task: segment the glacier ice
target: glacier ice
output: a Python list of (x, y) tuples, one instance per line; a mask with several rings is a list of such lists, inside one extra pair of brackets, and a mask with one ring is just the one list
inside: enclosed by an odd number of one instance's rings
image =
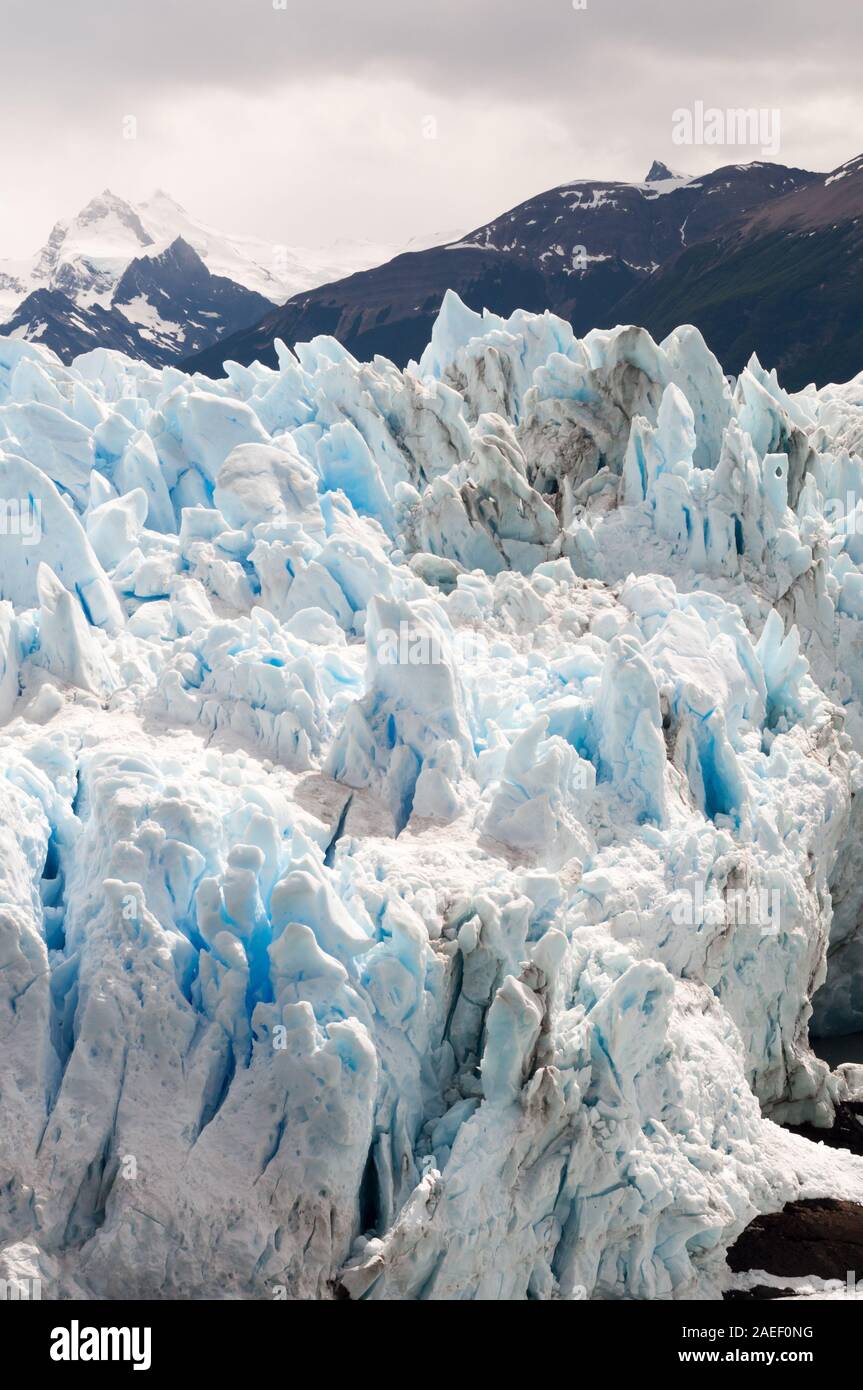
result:
[(732, 383), (692, 326), (658, 344), (636, 326), (575, 337), (553, 314), (477, 315), (450, 294), (419, 363), (357, 362), (331, 338), (278, 351), (278, 369), (230, 364), (217, 383), (97, 350), (66, 367), (39, 345), (0, 339), (0, 1276), (41, 1277), (46, 1296), (464, 1299), (717, 1297), (730, 1281), (724, 1251), (754, 1215), (807, 1195), (863, 1196), (863, 1162), (792, 1135), (781, 1123), (829, 1124), (857, 1073), (818, 1060), (808, 1036), (863, 1028), (863, 762), (863, 380), (790, 394), (755, 358)]

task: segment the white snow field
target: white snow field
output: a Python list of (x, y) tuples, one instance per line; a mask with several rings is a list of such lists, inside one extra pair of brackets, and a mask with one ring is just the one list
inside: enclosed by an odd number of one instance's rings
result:
[(807, 1195), (863, 1199), (863, 1161), (788, 1133), (777, 1122), (830, 1124), (836, 1102), (858, 1092), (860, 1068), (829, 1070), (808, 1045), (814, 995), (819, 1032), (863, 1030), (861, 758), (863, 739), (863, 380), (790, 395), (755, 361), (731, 384), (695, 329), (684, 326), (659, 345), (633, 326), (578, 339), (552, 315), (478, 316), (449, 295), (420, 364), (358, 363), (329, 337), (279, 353), (279, 370), (228, 365), (220, 383), (94, 351), (67, 368), (39, 345), (0, 339), (0, 1002), (0, 1276), (40, 1279), (43, 1297), (476, 1299), (715, 1298), (732, 1283), (724, 1253), (752, 1217)]

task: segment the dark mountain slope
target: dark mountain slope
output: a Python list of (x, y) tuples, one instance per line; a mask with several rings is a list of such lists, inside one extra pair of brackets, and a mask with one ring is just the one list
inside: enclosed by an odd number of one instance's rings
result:
[(578, 333), (616, 322), (615, 305), (694, 236), (709, 235), (728, 221), (818, 179), (817, 175), (776, 165), (728, 166), (696, 180), (674, 175), (657, 163), (643, 184), (580, 181), (553, 189), (524, 203), (451, 246), (399, 256), (383, 266), (296, 296), (256, 325), (185, 361), (184, 367), (219, 377), (224, 360), (276, 362), (272, 339), (278, 336), (290, 345), (322, 333), (332, 334), (361, 359), (380, 352), (402, 365), (419, 354), (426, 343), (445, 292), (452, 287), (469, 306), (507, 314), (519, 307), (535, 310), (550, 308), (570, 320)]
[(776, 367), (784, 386), (796, 390), (810, 382), (845, 381), (863, 369), (863, 160), (861, 156), (807, 187), (733, 223), (721, 233), (679, 253), (647, 281), (633, 289), (617, 306), (622, 320), (643, 324), (659, 339), (683, 320), (697, 324), (728, 371), (738, 372), (753, 351), (770, 367)]
[(362, 272), (328, 286), (296, 296), (250, 328), (226, 340), (230, 347), (221, 357), (221, 343), (183, 364), (187, 370), (209, 370), (201, 364), (206, 360), (218, 376), (225, 356), (248, 363), (256, 358), (275, 366), (274, 337), (290, 342), (307, 341), (319, 334), (330, 334), (368, 359), (379, 352), (403, 363), (423, 350), (447, 285), (454, 280), (467, 300), (506, 314), (521, 306), (538, 312), (546, 307), (546, 281), (540, 270), (492, 250), (437, 248), (431, 251), (404, 254), (374, 270)]

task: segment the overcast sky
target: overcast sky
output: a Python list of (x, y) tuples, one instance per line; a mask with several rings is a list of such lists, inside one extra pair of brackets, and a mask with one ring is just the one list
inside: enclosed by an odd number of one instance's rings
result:
[[(756, 148), (676, 147), (672, 142), (672, 111), (702, 101), (707, 107), (780, 109), (782, 163), (826, 170), (863, 151), (863, 106), (860, 77), (863, 4), (854, 0), (588, 0), (462, 0), (0, 0), (0, 255), (27, 255), (43, 243), (56, 219), (71, 215), (104, 187), (135, 200), (162, 186), (199, 218), (225, 230), (258, 234), (278, 243), (320, 245), (344, 238), (402, 243), (412, 236), (474, 227), (534, 193), (577, 177), (640, 179), (656, 156), (693, 173), (761, 156)], [(124, 118), (137, 121), (137, 139), (124, 139)]]

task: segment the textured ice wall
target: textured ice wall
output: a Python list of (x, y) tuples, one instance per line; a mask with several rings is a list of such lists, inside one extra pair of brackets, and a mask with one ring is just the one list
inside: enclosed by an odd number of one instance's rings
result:
[(66, 368), (39, 346), (0, 339), (0, 1271), (42, 1278), (45, 1295), (433, 1298), (714, 1296), (725, 1279), (724, 1250), (753, 1215), (802, 1194), (863, 1195), (863, 1164), (783, 1135), (768, 1118), (827, 1122), (848, 1081), (814, 1058), (807, 1037), (814, 995), (823, 1030), (863, 1027), (859, 810), (863, 628), (863, 381), (790, 395), (755, 361), (731, 384), (692, 327), (658, 345), (636, 327), (576, 339), (553, 315), (479, 318), (449, 296), (420, 365), (358, 364), (331, 338), (281, 352), (279, 370), (229, 365), (219, 384), (96, 351)]

